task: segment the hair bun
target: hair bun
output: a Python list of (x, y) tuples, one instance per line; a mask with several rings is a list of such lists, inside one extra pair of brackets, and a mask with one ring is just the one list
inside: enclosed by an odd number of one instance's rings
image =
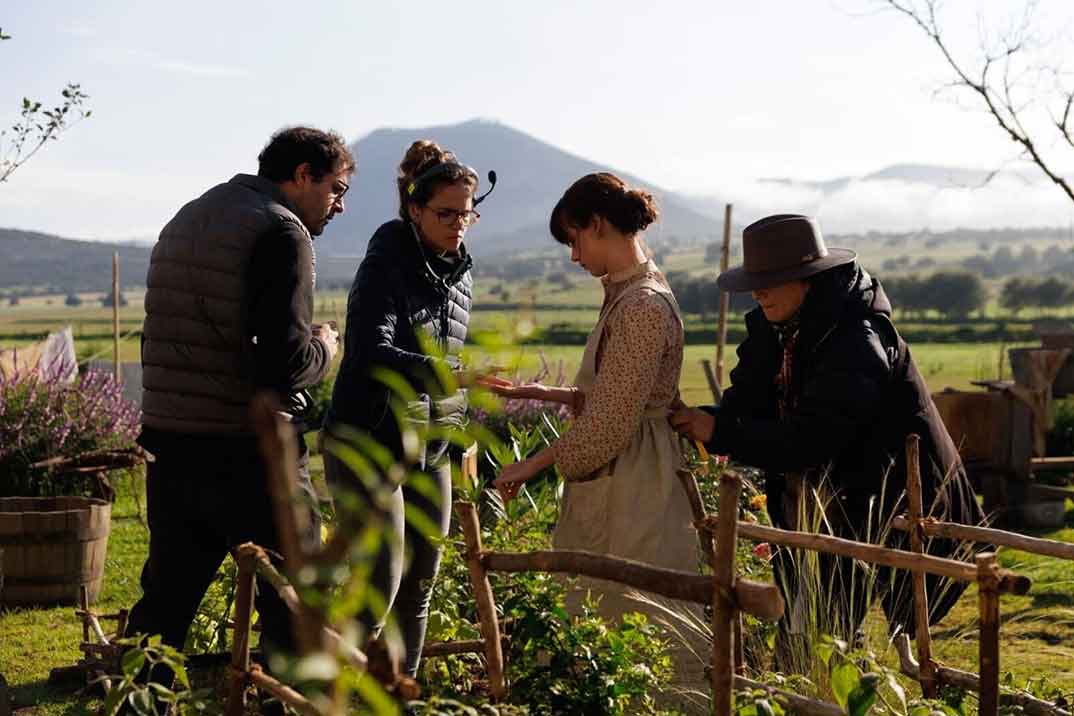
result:
[(587, 175), (578, 180), (566, 191), (553, 210), (550, 220), (550, 230), (554, 238), (564, 244), (569, 243), (566, 230), (568, 226), (580, 229), (587, 227), (595, 215), (602, 216), (624, 234), (631, 235), (641, 232), (658, 219), (659, 211), (653, 195), (647, 191), (628, 187), (620, 178), (610, 172), (600, 172)]

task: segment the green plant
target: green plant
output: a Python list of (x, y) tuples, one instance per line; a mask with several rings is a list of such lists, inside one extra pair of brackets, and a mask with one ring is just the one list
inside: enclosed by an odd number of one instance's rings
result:
[[(20, 117), (14, 124), (0, 132), (0, 140), (7, 138), (6, 146), (0, 144), (0, 183), (6, 181), (12, 173), (26, 162), (48, 142), (57, 140), (73, 123), (89, 117), (93, 111), (84, 108), (84, 103), (89, 97), (77, 83), (68, 83), (61, 92), (62, 102), (50, 109), (44, 107), (42, 102), (23, 97), (21, 106)], [(10, 40), (12, 36), (4, 34), (0, 29), (0, 41)]]
[[(1054, 684), (1048, 676), (1031, 677), (1026, 680), (1024, 684), (1019, 685), (1013, 674), (1008, 671), (1004, 675), (1000, 685), (1005, 688), (1018, 691), (1033, 697), (1053, 704), (1057, 707), (1068, 710), (1074, 701), (1074, 692), (1065, 690)], [(1001, 705), (1000, 713), (1011, 715), (1020, 715), (1025, 713), (1023, 708), (1011, 704)]]
[(527, 716), (531, 712), (524, 706), (505, 704), (492, 705), (487, 703), (471, 705), (452, 699), (434, 696), (426, 700), (418, 700), (407, 703), (407, 716)]
[[(159, 642), (159, 636), (143, 642), (142, 636), (120, 641), (131, 647), (121, 658), (121, 674), (112, 677), (113, 684), (106, 694), (103, 710), (104, 716), (115, 716), (125, 706), (139, 716), (154, 716), (167, 713), (183, 716), (222, 713), (210, 689), (193, 689), (186, 669), (184, 655), (173, 648)], [(146, 683), (143, 672), (159, 672), (174, 673), (176, 684), (174, 688), (155, 681)]]
[(514, 589), (502, 599), (505, 621), (510, 627), (511, 645), (507, 666), (512, 702), (528, 704), (534, 716), (572, 713), (617, 714), (660, 714), (654, 696), (668, 686), (672, 668), (660, 630), (640, 614), (626, 614), (619, 625), (608, 625), (597, 615), (593, 603), (584, 603), (582, 614), (571, 617), (563, 608), (564, 587), (562, 581), (546, 574), (535, 573), (517, 576)]
[[(236, 587), (237, 568), (234, 561), (229, 556), (221, 566), (206, 593), (190, 627), (183, 652), (194, 653), (226, 652), (229, 648), (229, 629), (228, 624), (233, 612)], [(256, 620), (256, 611), (252, 617)]]

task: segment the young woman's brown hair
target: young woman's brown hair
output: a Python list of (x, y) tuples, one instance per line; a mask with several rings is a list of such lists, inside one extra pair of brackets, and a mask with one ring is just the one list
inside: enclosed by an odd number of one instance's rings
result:
[(587, 174), (571, 185), (554, 207), (550, 219), (550, 232), (558, 242), (568, 245), (567, 227), (582, 229), (590, 225), (595, 215), (602, 216), (624, 234), (632, 235), (644, 230), (660, 216), (653, 194), (643, 190), (630, 188), (616, 175), (606, 172)]
[(407, 209), (408, 204), (413, 203), (422, 206), (443, 186), (454, 184), (466, 184), (476, 191), (478, 179), (471, 169), (460, 164), (452, 152), (442, 149), (437, 143), (427, 140), (417, 140), (410, 146), (398, 168), (396, 182), (400, 200), (399, 215), (405, 221), (409, 220)]

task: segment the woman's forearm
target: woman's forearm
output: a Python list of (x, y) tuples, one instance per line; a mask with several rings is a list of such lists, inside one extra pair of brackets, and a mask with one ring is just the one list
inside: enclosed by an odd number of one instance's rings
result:
[(536, 472), (540, 472), (555, 465), (555, 451), (550, 447), (546, 447), (541, 450), (529, 458), (536, 470)]
[(578, 393), (577, 389), (570, 387), (555, 387), (543, 386), (543, 390), (538, 399), (548, 402), (552, 402), (574, 407), (575, 403), (575, 397)]

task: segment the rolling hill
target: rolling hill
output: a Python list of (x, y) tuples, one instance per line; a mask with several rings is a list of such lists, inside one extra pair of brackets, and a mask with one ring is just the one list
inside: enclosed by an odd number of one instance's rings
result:
[[(556, 201), (573, 181), (590, 172), (613, 169), (599, 163), (578, 157), (501, 123), (474, 119), (460, 124), (410, 129), (378, 129), (352, 144), (359, 167), (348, 195), (347, 212), (333, 220), (318, 243), (319, 255), (363, 255), (366, 242), (379, 225), (397, 215), (398, 197), (395, 188), (396, 169), (411, 141), (428, 138), (455, 152), (459, 160), (474, 167), (482, 178), (482, 191), (488, 186), (485, 177), (489, 169), (497, 171), (498, 181), (495, 191), (481, 207), (482, 219), (468, 234), (468, 245), (475, 256), (524, 251), (547, 245), (550, 240), (547, 228), (548, 215)], [(720, 232), (720, 223), (689, 207), (683, 199), (636, 176), (617, 172), (629, 184), (646, 187), (657, 196), (664, 216), (649, 232), (650, 236), (706, 237)]]

